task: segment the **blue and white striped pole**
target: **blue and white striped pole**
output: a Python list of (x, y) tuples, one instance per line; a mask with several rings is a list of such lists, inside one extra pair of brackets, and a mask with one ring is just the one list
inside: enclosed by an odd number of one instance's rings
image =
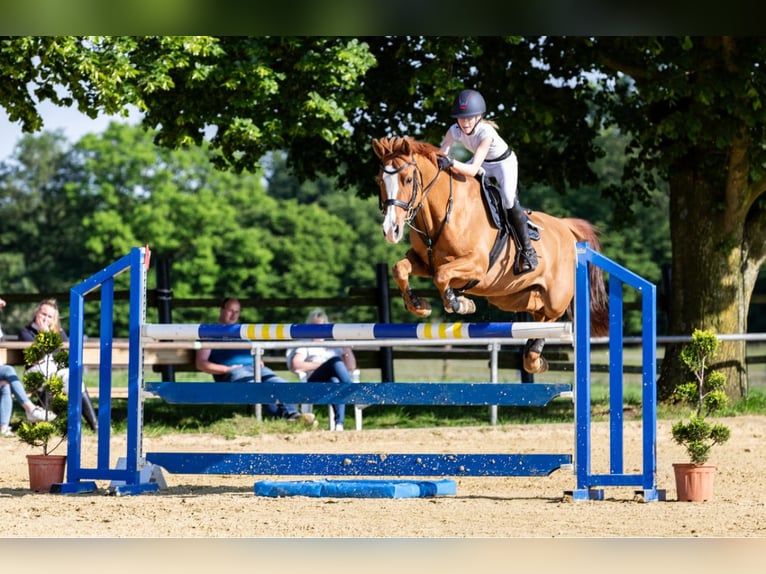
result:
[(457, 323), (418, 323), (404, 324), (382, 323), (338, 324), (212, 324), (143, 324), (143, 337), (155, 340), (233, 340), (256, 341), (278, 341), (300, 339), (346, 340), (380, 340), (395, 339), (450, 340), (511, 338), (572, 338), (572, 324), (568, 322), (542, 323), (526, 322), (513, 323), (509, 322)]

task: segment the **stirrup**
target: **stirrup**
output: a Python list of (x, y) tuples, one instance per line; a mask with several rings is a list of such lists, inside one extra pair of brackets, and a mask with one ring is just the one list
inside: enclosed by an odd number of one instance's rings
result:
[(528, 249), (526, 250), (518, 250), (516, 256), (514, 266), (514, 273), (521, 274), (533, 271), (538, 265), (538, 261), (536, 251), (533, 249)]

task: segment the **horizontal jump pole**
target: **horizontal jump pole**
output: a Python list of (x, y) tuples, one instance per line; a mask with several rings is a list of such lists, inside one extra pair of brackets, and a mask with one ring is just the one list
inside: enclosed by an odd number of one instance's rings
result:
[(564, 466), (572, 464), (572, 456), (567, 454), (336, 454), (310, 453), (306, 454), (226, 453), (189, 453), (151, 452), (146, 454), (146, 460), (174, 474), (223, 474), (302, 476), (312, 475), (339, 476), (547, 476)]
[(384, 340), (394, 338), (406, 339), (445, 340), (508, 338), (572, 338), (572, 322), (541, 323), (529, 322), (513, 323), (509, 322), (459, 323), (412, 323), (408, 324), (376, 323), (344, 324), (234, 324), (230, 325), (216, 324), (142, 324), (142, 336), (156, 340), (232, 340), (265, 341), (301, 339), (347, 340)]
[(554, 384), (484, 383), (434, 383), (422, 382), (336, 383), (326, 382), (304, 383), (248, 383), (146, 382), (145, 390), (172, 404), (254, 404), (273, 403), (278, 400), (283, 403), (346, 404), (429, 405), (454, 406), (458, 405), (545, 406), (553, 399), (562, 396), (571, 397), (571, 385), (562, 383)]

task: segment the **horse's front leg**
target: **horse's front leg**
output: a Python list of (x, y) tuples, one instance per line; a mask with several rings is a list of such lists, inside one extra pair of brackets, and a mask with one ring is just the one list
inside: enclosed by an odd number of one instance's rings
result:
[(434, 275), (434, 284), (442, 295), (444, 307), (447, 313), (470, 314), (476, 312), (476, 306), (473, 300), (463, 296), (456, 296), (452, 286), (452, 282), (461, 287), (471, 282), (476, 277), (483, 277), (486, 273), (486, 268), (488, 261), (475, 260), (469, 257), (461, 257), (440, 266)]
[(542, 355), (543, 347), (544, 349), (545, 339), (539, 338), (529, 339), (526, 342), (523, 353), (523, 362), (524, 370), (529, 373), (545, 373), (548, 369), (548, 362)]
[(408, 252), (407, 257), (397, 262), (392, 268), (394, 280), (398, 287), (403, 298), (405, 309), (419, 317), (428, 317), (431, 313), (431, 306), (429, 302), (416, 296), (411, 288), (409, 281), (410, 275), (423, 276), (428, 276), (424, 266), (415, 255)]
[(443, 294), (443, 298), (445, 305), (445, 309), (447, 313), (469, 314), (474, 313), (476, 309), (475, 303), (472, 300), (462, 296), (456, 296), (452, 287), (447, 287)]

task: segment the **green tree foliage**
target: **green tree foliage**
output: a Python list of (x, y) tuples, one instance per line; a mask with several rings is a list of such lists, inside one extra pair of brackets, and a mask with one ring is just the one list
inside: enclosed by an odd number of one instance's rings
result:
[[(313, 207), (318, 207), (340, 219), (352, 232), (348, 245), (344, 246), (349, 256), (343, 260), (344, 266), (339, 271), (345, 287), (372, 288), (376, 282), (375, 265), (382, 264), (388, 269), (406, 253), (407, 245), (391, 245), (383, 240), (381, 226), (382, 219), (377, 202), (371, 199), (361, 199), (358, 194), (350, 195), (342, 192), (335, 179), (320, 175), (316, 180), (301, 182), (287, 164), (282, 154), (272, 154), (267, 160), (267, 182), (269, 195), (276, 198), (292, 198), (300, 204), (299, 209), (305, 211), (303, 216), (309, 216)], [(378, 320), (376, 308), (361, 309), (339, 310), (328, 309), (332, 320), (342, 319), (347, 322), (374, 322)], [(413, 318), (395, 303), (390, 310), (397, 320), (410, 322)], [(327, 272), (321, 268), (315, 268), (314, 272), (321, 275)]]
[[(56, 186), (65, 157), (67, 142), (60, 133), (47, 132), (36, 138), (24, 137), (15, 150), (16, 161), (4, 164), (0, 169), (0, 179), (4, 185), (0, 203), (6, 223), (12, 221), (14, 225), (4, 225), (0, 233), (0, 243), (4, 258), (8, 258), (12, 267), (21, 266), (17, 269), (18, 277), (24, 277), (19, 286), (34, 286), (42, 290), (56, 290), (65, 288), (69, 276), (59, 278), (50, 274), (51, 268), (63, 255), (68, 232), (67, 225), (78, 223), (68, 211), (66, 201), (57, 190)], [(23, 261), (11, 257), (12, 253), (19, 253), (18, 246), (26, 243), (38, 244), (40, 248), (34, 259), (28, 258)], [(11, 262), (16, 259), (16, 266)]]
[[(207, 162), (204, 148), (192, 148), (174, 151), (154, 146), (150, 135), (139, 128), (112, 123), (103, 134), (85, 136), (76, 146), (73, 155), (73, 172), (67, 185), (71, 188), (79, 188), (82, 195), (98, 198), (99, 202), (84, 209), (83, 228), (86, 233), (85, 246), (92, 264), (115, 260), (135, 246), (148, 244), (156, 256), (172, 259), (177, 280), (172, 288), (178, 297), (209, 296), (231, 289), (243, 289), (269, 273), (270, 253), (261, 246), (265, 239), (264, 231), (240, 221), (247, 206), (266, 196), (258, 174), (240, 176), (216, 170)], [(237, 275), (240, 267), (249, 269), (250, 278), (246, 280)]]
[[(310, 192), (296, 195), (308, 198), (308, 203), (274, 197), (265, 189), (262, 173), (235, 174), (214, 169), (202, 147), (171, 150), (154, 145), (152, 135), (137, 127), (113, 122), (102, 134), (88, 134), (67, 149), (58, 135), (25, 136), (11, 162), (2, 163), (0, 217), (14, 217), (28, 233), (3, 233), (3, 253), (7, 260), (20, 262), (0, 278), (3, 292), (14, 291), (13, 285), (24, 285), (23, 291), (63, 291), (140, 245), (149, 245), (154, 259), (161, 257), (170, 260), (172, 288), (175, 298), (219, 298), (225, 296), (284, 299), (345, 297), (350, 287), (373, 287), (375, 279), (374, 263), (381, 262), (391, 266), (394, 250), (380, 239), (380, 218), (376, 203), (339, 192), (328, 180), (295, 186), (324, 190), (320, 198)], [(245, 309), (245, 317), (266, 321), (301, 321), (305, 310), (285, 308), (258, 313)], [(215, 310), (175, 309), (173, 319), (178, 322), (215, 321)], [(376, 321), (375, 308), (359, 309), (347, 314), (338, 307), (335, 319)], [(59, 206), (48, 223), (38, 223), (45, 203)], [(296, 183), (282, 162), (275, 180)], [(4, 326), (9, 333), (17, 329), (28, 317), (22, 316)], [(127, 275), (117, 277), (117, 289), (128, 289)], [(56, 157), (54, 172), (39, 157)], [(118, 313), (117, 328), (124, 328), (127, 315)], [(89, 322), (89, 334), (96, 335), (99, 325)], [(149, 287), (154, 285), (154, 274), (148, 275)], [(44, 231), (55, 228), (55, 237)], [(270, 185), (276, 195), (280, 186)]]
[(351, 111), (366, 108), (361, 79), (375, 61), (364, 43), (349, 37), (246, 37), (174, 36), (28, 37), (0, 38), (0, 69), (5, 79), (0, 90), (0, 104), (8, 111), (11, 121), (20, 121), (25, 131), (34, 132), (43, 127), (35, 101), (49, 100), (58, 105), (73, 106), (94, 118), (98, 113), (124, 113), (129, 103), (144, 113), (143, 126), (155, 130), (155, 142), (170, 148), (199, 145), (207, 138), (212, 160), (218, 167), (255, 171), (262, 156), (271, 150), (287, 149), (301, 172), (316, 170), (314, 149), (328, 161), (337, 142), (347, 137)]

